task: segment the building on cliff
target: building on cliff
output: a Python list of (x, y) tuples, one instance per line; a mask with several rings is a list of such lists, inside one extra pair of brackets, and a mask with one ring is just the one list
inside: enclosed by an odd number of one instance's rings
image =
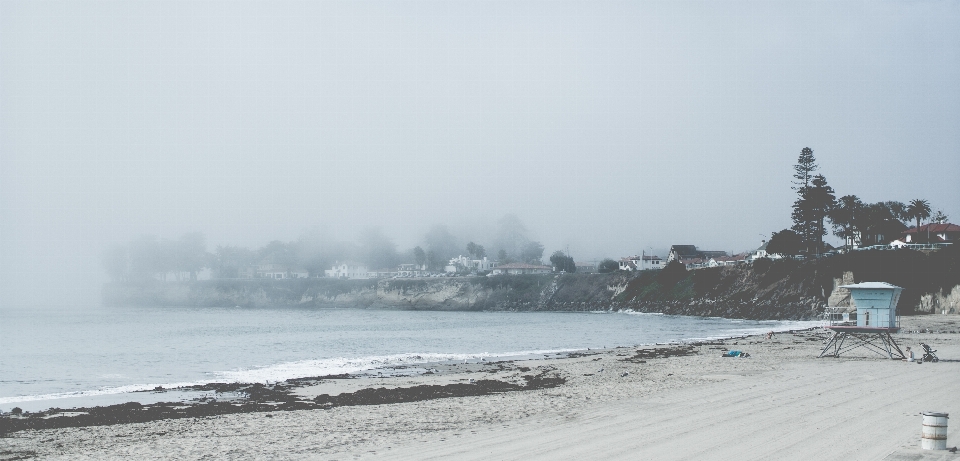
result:
[(346, 262), (340, 263), (338, 262), (329, 270), (324, 271), (326, 277), (352, 279), (365, 279), (370, 278), (370, 272), (366, 266), (358, 263)]
[(672, 245), (669, 251), (666, 261), (668, 263), (675, 260), (687, 260), (698, 259), (707, 260), (722, 256), (727, 256), (727, 252), (723, 251), (700, 250), (694, 245)]
[(551, 266), (534, 265), (522, 263), (511, 263), (507, 264), (501, 265), (493, 269), (490, 275), (514, 275), (537, 274), (547, 274), (552, 272)]
[(630, 256), (621, 258), (619, 262), (619, 269), (628, 271), (643, 270), (657, 270), (663, 268), (665, 261), (658, 256), (654, 255), (647, 255), (643, 254), (641, 255)]
[(918, 227), (913, 227), (902, 232), (904, 239), (903, 241), (907, 243), (953, 243), (960, 240), (960, 226), (949, 223), (931, 223)]

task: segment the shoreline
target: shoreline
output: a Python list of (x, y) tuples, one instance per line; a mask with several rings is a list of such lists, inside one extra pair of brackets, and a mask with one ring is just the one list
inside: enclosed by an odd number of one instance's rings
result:
[[(721, 317), (696, 317), (704, 319), (718, 319), (755, 324), (744, 328), (739, 332), (729, 332), (712, 335), (682, 337), (672, 340), (635, 343), (608, 344), (600, 347), (582, 347), (511, 351), (490, 353), (486, 352), (413, 352), (357, 357), (334, 357), (318, 359), (306, 359), (216, 373), (229, 375), (246, 374), (247, 378), (235, 379), (231, 377), (184, 377), (165, 382), (149, 381), (142, 384), (123, 384), (115, 387), (93, 388), (81, 391), (57, 392), (35, 395), (11, 396), (0, 399), (0, 416), (17, 407), (32, 413), (41, 412), (58, 407), (67, 409), (115, 405), (136, 402), (146, 405), (164, 402), (187, 402), (204, 396), (197, 391), (205, 385), (232, 384), (276, 383), (298, 378), (323, 376), (330, 374), (349, 374), (361, 377), (390, 369), (415, 369), (456, 362), (463, 360), (479, 362), (487, 360), (522, 360), (540, 357), (545, 354), (575, 353), (595, 349), (622, 347), (639, 347), (722, 340), (775, 331), (777, 332), (818, 327), (823, 323), (819, 321), (761, 321), (746, 319), (725, 319)], [(267, 379), (269, 373), (263, 374), (258, 372), (292, 364), (296, 365), (304, 362), (331, 362), (316, 369), (317, 374), (290, 375)], [(627, 311), (605, 311), (604, 313), (647, 316), (652, 314)], [(180, 391), (183, 396), (166, 399), (154, 391), (161, 390), (168, 395)], [(689, 317), (667, 314), (657, 314), (672, 317)], [(251, 373), (261, 377), (249, 379)]]
[[(133, 403), (144, 405), (183, 405), (207, 401), (208, 397), (205, 393), (217, 389), (254, 386), (262, 383), (255, 381), (220, 381), (213, 379), (180, 384), (132, 384), (110, 389), (82, 391), (74, 393), (57, 393), (18, 397), (23, 400), (10, 400), (0, 405), (0, 433), (3, 432), (3, 418), (9, 416), (12, 409), (21, 408), (24, 413), (49, 415), (56, 411), (73, 412), (103, 407), (115, 407)], [(752, 331), (730, 335), (684, 338), (671, 341), (605, 346), (598, 348), (582, 348), (503, 352), (499, 353), (403, 353), (387, 356), (377, 356), (341, 359), (346, 360), (393, 360), (401, 358), (396, 362), (355, 371), (333, 374), (341, 379), (366, 378), (383, 374), (390, 370), (389, 375), (403, 374), (407, 376), (422, 374), (433, 368), (444, 367), (462, 360), (466, 363), (481, 363), (489, 361), (510, 362), (540, 359), (544, 357), (562, 358), (568, 355), (619, 348), (635, 348), (676, 345), (728, 340), (763, 335), (767, 330), (778, 333), (809, 330), (821, 327), (795, 324), (822, 323), (818, 321), (782, 321), (772, 320), (768, 322), (788, 325), (747, 329)], [(321, 380), (333, 375), (298, 376), (271, 382), (276, 385), (306, 380)], [(405, 359), (418, 359), (424, 356), (459, 356), (455, 359), (403, 363)], [(609, 312), (630, 315), (673, 315), (669, 314), (653, 314), (619, 310)], [(159, 395), (180, 395), (171, 399), (165, 399)], [(73, 402), (73, 405), (57, 405), (58, 402)], [(138, 388), (134, 390), (109, 391), (124, 388)], [(748, 319), (724, 319), (756, 322)], [(271, 381), (266, 379), (262, 384), (270, 385)], [(231, 400), (243, 400), (235, 397)]]
[[(0, 454), (58, 459), (199, 459), (209, 455), (232, 458), (357, 459), (635, 459), (639, 455), (652, 459), (804, 459), (817, 452), (825, 459), (879, 459), (912, 450), (919, 443), (920, 411), (957, 413), (954, 378), (960, 370), (960, 315), (904, 319), (901, 333), (895, 335), (902, 348), (926, 341), (937, 349), (942, 362), (918, 365), (883, 358), (866, 350), (837, 358), (816, 358), (826, 336), (816, 329), (779, 333), (769, 340), (763, 335), (731, 338), (710, 343), (597, 349), (555, 357), (506, 362), (453, 363), (431, 374), (343, 379), (328, 377), (289, 390), (298, 400), (329, 403), (328, 408), (284, 411), (275, 406), (258, 411), (165, 419), (126, 424), (18, 430), (0, 437)], [(525, 375), (563, 379), (527, 388), (492, 387), (519, 384)], [(952, 425), (947, 444), (952, 447), (960, 442), (960, 425)], [(724, 349), (747, 351), (750, 358), (721, 358)], [(459, 389), (483, 388), (484, 392), (456, 394)], [(217, 407), (210, 403), (197, 403), (195, 411)], [(342, 403), (332, 398), (340, 394), (348, 396)], [(264, 386), (264, 397), (277, 397)], [(483, 379), (504, 384), (479, 384)], [(77, 418), (65, 415), (53, 419)]]

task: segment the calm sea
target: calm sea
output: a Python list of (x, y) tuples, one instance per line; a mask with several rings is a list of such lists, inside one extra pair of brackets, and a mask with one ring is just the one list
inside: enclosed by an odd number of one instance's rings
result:
[(343, 309), (273, 308), (268, 309), (171, 307), (153, 308), (21, 309), (6, 307), (0, 311), (0, 412), (16, 406), (33, 411), (55, 406), (64, 407), (122, 402), (128, 392), (211, 382), (272, 382), (298, 377), (357, 372), (395, 365), (526, 355), (582, 349), (657, 343), (723, 337), (815, 326), (815, 322), (752, 321), (626, 313), (550, 313), (432, 312)]

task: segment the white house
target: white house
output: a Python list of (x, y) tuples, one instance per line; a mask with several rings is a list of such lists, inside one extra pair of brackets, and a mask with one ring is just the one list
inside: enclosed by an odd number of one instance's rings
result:
[(640, 261), (640, 270), (658, 270), (663, 268), (665, 264), (665, 260), (662, 259), (658, 256), (654, 255), (645, 255), (645, 253)]
[(445, 267), (445, 272), (450, 273), (454, 273), (465, 270), (468, 271), (489, 271), (498, 266), (498, 263), (494, 261), (489, 260), (485, 257), (481, 259), (470, 259), (461, 255), (457, 257), (450, 259), (448, 263)]
[(326, 277), (356, 279), (365, 279), (370, 278), (370, 272), (365, 265), (357, 263), (337, 263), (329, 270), (324, 270)]

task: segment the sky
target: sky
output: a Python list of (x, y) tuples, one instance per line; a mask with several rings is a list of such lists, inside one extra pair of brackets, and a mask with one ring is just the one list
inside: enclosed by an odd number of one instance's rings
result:
[(320, 226), (344, 240), (353, 240), (362, 229), (378, 226), (404, 250), (420, 243), (431, 225), (446, 224), (464, 239), (482, 239), (503, 214), (516, 214), (547, 250), (568, 249), (576, 259), (614, 258), (684, 244), (733, 252), (755, 249), (771, 233), (790, 226), (792, 168), (803, 147), (810, 147), (836, 195), (855, 194), (865, 201), (925, 199), (958, 223), (960, 214), (960, 2), (952, 1), (340, 1), (42, 2), (0, 1), (0, 305), (95, 303), (104, 277), (99, 257), (104, 248), (146, 234), (170, 239), (191, 231), (205, 232), (208, 244), (259, 247), (272, 240), (292, 241), (306, 229)]

